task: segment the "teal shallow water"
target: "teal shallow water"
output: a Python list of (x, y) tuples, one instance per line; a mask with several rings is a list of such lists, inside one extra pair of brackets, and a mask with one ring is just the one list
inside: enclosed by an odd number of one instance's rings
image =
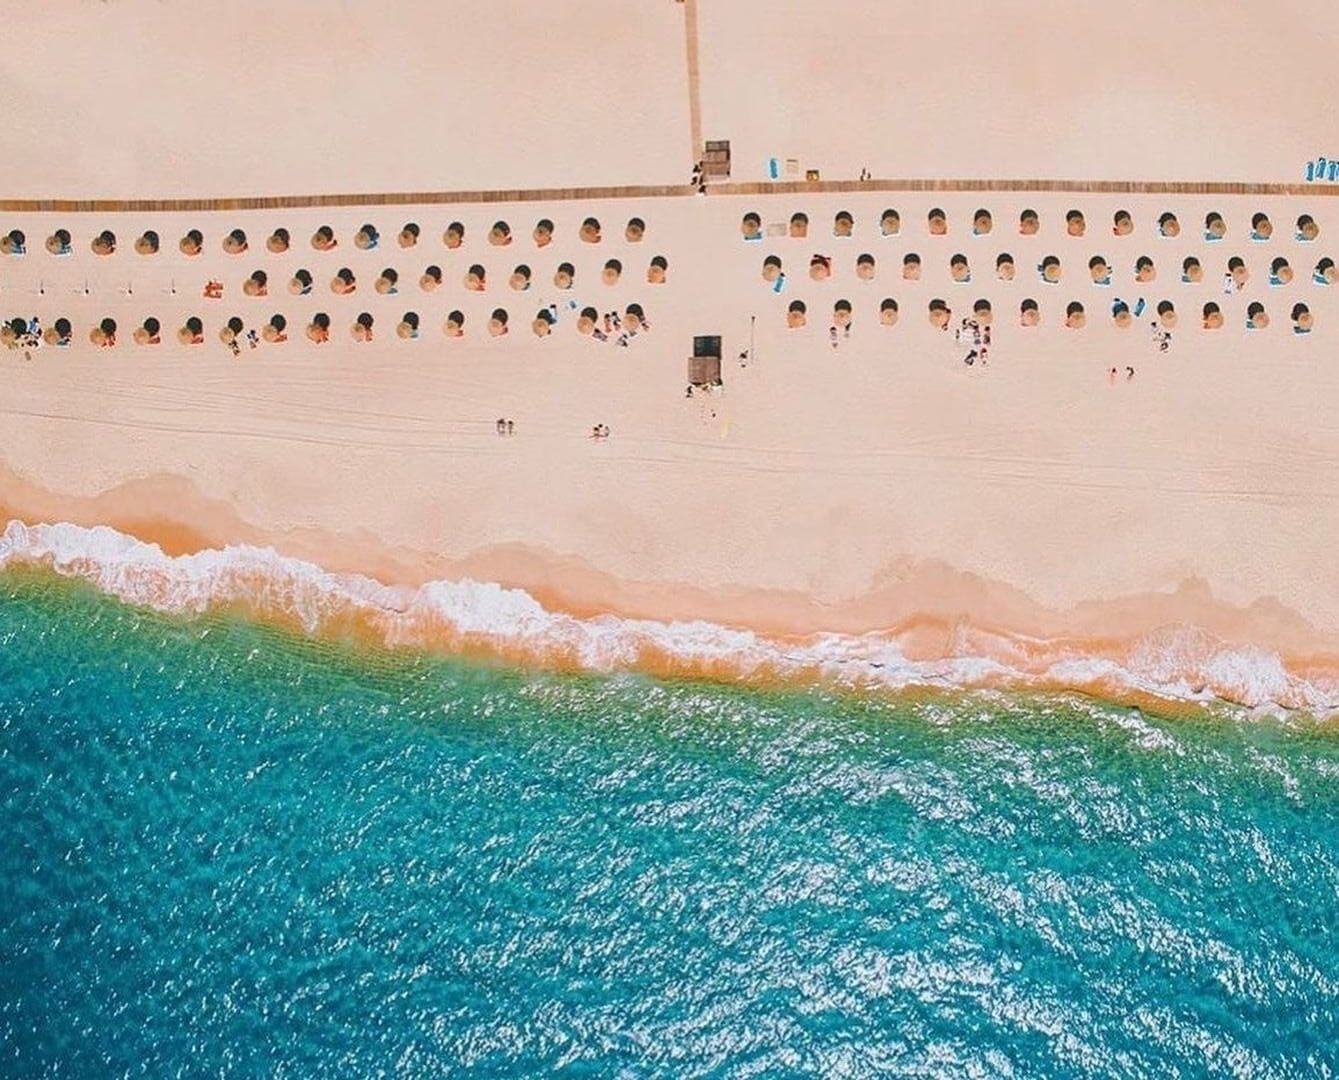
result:
[(1167, 720), (1069, 697), (860, 698), (819, 691), (770, 693), (636, 679), (559, 677), (305, 641), (229, 619), (177, 620), (130, 609), (81, 585), (26, 571), (0, 576), (0, 1076), (873, 1076), (1339, 1076), (1339, 733), (1309, 723), (1222, 716)]

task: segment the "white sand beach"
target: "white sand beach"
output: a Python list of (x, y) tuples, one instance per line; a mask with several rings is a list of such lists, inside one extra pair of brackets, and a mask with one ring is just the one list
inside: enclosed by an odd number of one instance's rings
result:
[[(1130, 13), (1148, 48), (1115, 50), (1108, 16), (1062, 13), (1030, 30), (972, 3), (925, 22), (910, 6), (843, 0), (817, 23), (804, 4), (649, 1), (601, 5), (562, 31), (520, 3), (488, 8), (508, 46), (490, 51), (494, 23), (464, 6), (445, 48), (437, 5), (348, 6), (349, 20), (322, 24), (301, 4), (263, 28), (247, 4), (190, 20), (154, 5), (62, 3), (14, 11), (36, 52), (0, 67), (36, 144), (32, 159), (0, 164), (0, 234), (21, 230), (27, 253), (0, 257), (0, 316), (71, 322), (70, 345), (0, 349), (0, 506), (6, 518), (112, 525), (177, 552), (244, 542), (397, 585), (466, 577), (524, 588), (555, 611), (663, 620), (698, 619), (780, 635), (888, 633), (914, 657), (995, 656), (1022, 670), (1053, 670), (1064, 658), (1144, 656), (1165, 647), (1168, 673), (1254, 703), (1246, 678), (1207, 663), (1216, 648), (1273, 657), (1320, 688), (1339, 687), (1339, 585), (1328, 548), (1339, 524), (1339, 375), (1329, 361), (1339, 329), (1339, 289), (1312, 281), (1316, 265), (1339, 250), (1339, 203), (1333, 186), (1301, 184), (1302, 158), (1319, 154), (1323, 33), (1287, 36), (1298, 80), (1286, 90), (1249, 74), (1273, 69), (1274, 51), (1208, 3)], [(685, 184), (692, 165), (683, 19), (699, 19), (703, 137), (732, 139), (736, 181), (761, 181), (768, 156), (794, 157), (832, 181), (874, 173), (864, 189), (656, 195), (234, 209), (36, 208), (24, 199), (136, 199)], [(915, 191), (886, 177), (1261, 184), (1238, 192)], [(985, 364), (928, 317), (932, 299), (948, 304), (953, 329), (987, 299), (992, 333)], [(722, 388), (685, 395), (694, 334), (722, 336)], [(626, 313), (635, 303), (650, 324), (623, 346), (578, 331), (581, 310)], [(1238, 70), (1253, 94), (1176, 91), (1174, 69), (1196, 86), (1219, 70)], [(935, 87), (929, 37), (979, 77)], [(1322, 27), (1339, 16), (1313, 4), (1284, 5), (1270, 23)], [(1176, 307), (1166, 352), (1151, 328), (1163, 301)], [(106, 317), (117, 322), (116, 347), (96, 348), (88, 335)], [(316, 346), (304, 331), (317, 312), (330, 316), (330, 341)], [(282, 313), (288, 340), (246, 342)], [(201, 345), (180, 344), (177, 331), (194, 315), (204, 323)], [(111, 49), (116, 76), (103, 85), (88, 65)], [(50, 255), (43, 244), (59, 228), (72, 234), (69, 255)], [(244, 322), (237, 356), (218, 337), (232, 317)], [(1059, 284), (1041, 282), (1037, 267), (1050, 254), (1063, 265)], [(1166, 48), (1156, 20), (1173, 40), (1213, 40), (1212, 50)], [(182, 255), (177, 241), (194, 228), (205, 238), (200, 256)], [(105, 229), (116, 233), (116, 254), (96, 256), (89, 245)], [(781, 293), (761, 275), (768, 255), (783, 260)], [(132, 333), (153, 317), (162, 343), (138, 345)], [(541, 340), (530, 325), (552, 303), (557, 322)], [(781, 235), (797, 210), (810, 219), (806, 238)], [(1240, 288), (1222, 289), (1233, 257), (1249, 272)], [(1141, 313), (1127, 328), (1111, 318), (1118, 298)], [(756, 211), (764, 237), (745, 242), (740, 219)], [(309, 238), (326, 224), (339, 246), (317, 252)], [(347, 267), (358, 288), (337, 296), (329, 282)], [(1022, 300), (1038, 301), (1040, 325), (1020, 326)], [(1202, 330), (1204, 304), (1218, 304), (1224, 327)], [(1111, 265), (1109, 286), (1090, 280), (1094, 255)], [(1204, 239), (1208, 214), (1222, 214), (1226, 236)], [(354, 244), (364, 223), (381, 234), (373, 251)], [(268, 295), (246, 296), (242, 284), (259, 269)], [(798, 298), (808, 325), (789, 330), (786, 310)], [(231, 229), (247, 233), (244, 254), (223, 251)], [(578, 239), (587, 217), (601, 222), (598, 245)], [(153, 256), (133, 250), (146, 229), (161, 241)], [(424, 293), (418, 278), (440, 266), (443, 287)], [(463, 286), (472, 266), (486, 269), (485, 292)], [(953, 280), (950, 259), (965, 254), (972, 279)], [(1041, 229), (1020, 236), (1021, 211), (1036, 210)], [(812, 256), (831, 259), (830, 278), (810, 278)], [(360, 314), (372, 315), (372, 341), (353, 339)], [(275, 228), (288, 230), (288, 252), (265, 249)], [(854, 218), (851, 237), (832, 235), (839, 210)], [(1319, 225), (1314, 241), (1295, 237), (1302, 214)], [(646, 279), (655, 256), (669, 264), (663, 285)], [(945, 211), (947, 235), (930, 235), (930, 210)], [(1272, 236), (1251, 240), (1255, 215), (1268, 215)], [(313, 278), (306, 296), (287, 287), (300, 268)], [(1253, 303), (1264, 305), (1269, 326), (1246, 328)], [(392, 295), (373, 286), (387, 267), (399, 276)], [(1294, 333), (1295, 305), (1306, 305), (1311, 332)], [(505, 336), (486, 329), (497, 308), (509, 313)], [(1063, 325), (1073, 302), (1084, 305), (1083, 329)], [(576, 272), (570, 291), (552, 282), (563, 262)], [(851, 303), (849, 335), (832, 314), (840, 300)], [(897, 236), (879, 229), (887, 208), (901, 215)], [(554, 223), (550, 245), (531, 238), (538, 220)], [(176, 82), (188, 37), (193, 81)], [(465, 336), (447, 337), (442, 324), (458, 310)], [(486, 239), (496, 221), (511, 229), (506, 247)], [(1067, 234), (1066, 213), (1083, 212), (1084, 235)], [(1199, 259), (1202, 280), (1182, 282), (1185, 259)], [(418, 315), (417, 338), (396, 333), (406, 313)], [(453, 221), (465, 225), (459, 249), (442, 241)], [(919, 281), (902, 276), (907, 254), (921, 258)], [(991, 211), (990, 233), (972, 233), (977, 210)], [(1112, 232), (1117, 210), (1130, 213), (1129, 235)], [(897, 324), (880, 324), (886, 299), (897, 301)], [(856, 273), (862, 254), (875, 257), (872, 281)], [(340, 61), (303, 47), (314, 33)], [(412, 248), (396, 240), (408, 222), (420, 228)], [(615, 285), (600, 278), (611, 258), (623, 267)], [(1269, 284), (1279, 257), (1293, 278)], [(530, 289), (508, 286), (523, 264)], [(1158, 235), (1170, 211), (1180, 235)], [(1145, 255), (1156, 276), (1135, 280)]]

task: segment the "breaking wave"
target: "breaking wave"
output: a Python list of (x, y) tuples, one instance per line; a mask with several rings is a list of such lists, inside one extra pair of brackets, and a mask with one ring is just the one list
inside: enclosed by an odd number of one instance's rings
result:
[(908, 658), (897, 630), (858, 635), (820, 634), (787, 640), (703, 621), (664, 622), (607, 615), (585, 618), (547, 610), (524, 590), (471, 580), (433, 581), (416, 588), (388, 586), (361, 575), (335, 574), (267, 548), (236, 546), (177, 556), (105, 526), (89, 528), (68, 524), (25, 525), (14, 520), (0, 537), (0, 567), (31, 565), (87, 581), (124, 602), (172, 614), (197, 615), (213, 610), (237, 610), (250, 617), (298, 624), (309, 635), (362, 632), (385, 645), (490, 654), (522, 662), (599, 672), (643, 670), (662, 675), (742, 680), (834, 680), (857, 687), (1074, 690), (1114, 699), (1143, 694), (1170, 701), (1214, 702), (1324, 713), (1339, 711), (1339, 671), (1295, 670), (1276, 651), (1228, 644), (1194, 627), (1170, 626), (1125, 643), (1034, 639), (963, 626), (954, 634), (952, 654), (930, 660)]

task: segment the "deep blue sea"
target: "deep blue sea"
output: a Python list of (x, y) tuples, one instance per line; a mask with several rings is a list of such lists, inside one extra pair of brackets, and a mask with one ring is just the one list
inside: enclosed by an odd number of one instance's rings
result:
[(47, 573), (6, 571), (0, 589), (0, 1077), (871, 1077), (1331, 1077), (1339, 1075), (1339, 728), (1227, 711), (1165, 718), (1081, 698), (984, 694), (873, 696), (546, 674), (300, 638), (221, 615), (189, 620), (144, 612)]

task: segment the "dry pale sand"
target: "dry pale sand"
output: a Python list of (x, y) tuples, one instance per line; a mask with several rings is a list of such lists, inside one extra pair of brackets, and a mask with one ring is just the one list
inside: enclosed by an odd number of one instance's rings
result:
[[(1311, 283), (1312, 265), (1339, 249), (1339, 206), (1330, 197), (864, 192), (413, 207), (2, 215), (0, 233), (23, 228), (29, 254), (0, 260), (0, 314), (72, 320), (71, 347), (1, 351), (2, 506), (24, 520), (107, 521), (180, 550), (240, 540), (398, 583), (464, 575), (526, 587), (546, 603), (576, 613), (710, 619), (780, 634), (893, 630), (909, 656), (998, 652), (1022, 669), (1078, 654), (1127, 659), (1176, 624), (1287, 656), (1293, 671), (1313, 675), (1339, 655), (1339, 596), (1330, 545), (1339, 523), (1339, 373), (1329, 361), (1339, 329), (1339, 290)], [(567, 139), (563, 152), (479, 150), (480, 125), (464, 127), (463, 187), (621, 178), (653, 182), (686, 141), (686, 109), (676, 100), (674, 119), (580, 131), (566, 105), (541, 110)], [(1039, 136), (1034, 157), (994, 131), (995, 159), (931, 157), (944, 172), (1036, 174), (1291, 179), (1261, 142), (1218, 129), (1234, 151), (1199, 168), (1139, 144), (1092, 172), (1081, 142)], [(703, 3), (703, 116), (709, 138), (729, 107), (750, 123), (764, 115), (719, 79), (731, 19), (769, 16), (748, 54), (764, 80), (785, 45), (796, 81), (831, 68), (799, 6)], [(220, 158), (97, 169), (78, 154), (4, 172), (6, 194), (255, 189), (243, 164), (200, 179)], [(416, 187), (430, 158), (386, 144), (375, 173), (343, 156), (329, 171), (282, 137), (278, 160), (257, 152), (256, 184), (268, 189)], [(592, 20), (590, 34), (636, 84), (623, 39), (682, 58), (682, 6), (666, 0), (634, 32)], [(990, 363), (970, 366), (925, 310), (936, 297), (963, 315), (979, 297), (994, 304)], [(652, 326), (623, 349), (578, 335), (568, 299), (606, 311), (642, 303)], [(686, 359), (695, 332), (724, 335), (725, 394), (685, 399)], [(834, 80), (865, 70), (885, 123), (921, 121), (923, 98), (892, 102), (882, 85), (889, 53), (849, 48)], [(1114, 298), (1173, 301), (1180, 316), (1169, 353), (1159, 353), (1146, 323), (1117, 330), (1107, 314)], [(290, 341), (229, 354), (216, 332), (234, 314), (256, 329), (276, 311), (288, 317)], [(1044, 79), (1000, 71), (1002, 114), (1055, 99)], [(810, 237), (741, 241), (740, 216), (752, 209), (769, 225), (807, 211)], [(1154, 120), (1154, 105), (1127, 108), (1116, 94), (1128, 56), (1103, 69), (1116, 128)], [(890, 157), (848, 163), (910, 173), (912, 144), (936, 155), (922, 135), (888, 139)], [(1228, 297), (1220, 282), (1230, 256), (1245, 258), (1252, 280)], [(776, 296), (759, 275), (766, 254), (783, 258), (789, 284)], [(106, 315), (120, 324), (116, 349), (93, 349), (86, 335)], [(163, 323), (163, 345), (135, 346), (130, 331), (150, 314)], [(186, 350), (174, 334), (190, 314), (206, 321), (205, 345)], [(315, 311), (331, 315), (333, 340), (318, 348), (301, 331)], [(553, 336), (537, 341), (529, 321), (549, 301), (561, 306)], [(1252, 701), (1248, 675), (1218, 672), (1213, 688)], [(73, 255), (50, 257), (42, 241), (57, 226), (73, 232)], [(852, 302), (853, 332), (828, 340), (836, 300)], [(175, 244), (188, 227), (205, 232), (206, 254), (186, 260)], [(1287, 314), (1301, 300), (1315, 313), (1315, 332), (1295, 337)], [(968, 116), (968, 95), (946, 102), (941, 128), (955, 133)], [(1041, 285), (1034, 267), (1048, 253), (1062, 258), (1062, 284)], [(341, 240), (336, 252), (314, 253), (306, 238), (328, 222)], [(103, 227), (118, 233), (119, 253), (100, 260), (87, 247)], [(1200, 225), (1210, 209), (1224, 214), (1228, 237), (1206, 245)], [(1213, 334), (1197, 327), (1204, 302), (1221, 303), (1227, 326)], [(256, 268), (270, 275), (269, 297), (242, 297), (240, 283)], [(1310, 212), (1323, 230), (1315, 244), (1295, 242), (1292, 222)], [(1224, 37), (1216, 56), (1263, 62), (1265, 53)], [(1086, 264), (1100, 253), (1114, 266), (1112, 286), (1091, 285)], [(143, 228), (158, 230), (164, 250), (148, 259), (130, 248)], [(354, 296), (332, 296), (328, 280), (347, 265), (360, 282)], [(299, 266), (313, 272), (313, 295), (292, 298), (284, 284)], [(1267, 211), (1276, 231), (1267, 244), (1248, 240), (1252, 213)], [(352, 234), (367, 220), (382, 231), (377, 251), (356, 251)], [(555, 244), (537, 251), (529, 234), (540, 216), (556, 222)], [(415, 284), (425, 265), (443, 267), (445, 288), (427, 296)], [(401, 274), (398, 296), (376, 295), (371, 282), (388, 265)], [(359, 312), (375, 316), (375, 341), (356, 345), (349, 330)], [(1042, 326), (1023, 330), (1016, 312), (1025, 296), (1041, 302)], [(1260, 300), (1273, 320), (1267, 331), (1245, 330), (1246, 305)], [(219, 240), (237, 226), (250, 235), (246, 255), (224, 255)], [(833, 279), (813, 283), (805, 270), (815, 252), (834, 259)], [(263, 239), (278, 225), (293, 234), (288, 255), (266, 253)], [(879, 237), (878, 216), (889, 205), (902, 213), (902, 235)], [(393, 329), (406, 310), (421, 315), (420, 338), (404, 342)], [(1042, 214), (1041, 233), (1020, 238), (1015, 223), (1024, 206)], [(1192, 253), (1204, 262), (1204, 282), (1182, 285), (1178, 267)], [(448, 341), (440, 327), (451, 309), (466, 313), (466, 337)], [(460, 282), (473, 262), (488, 270), (488, 291), (466, 292)], [(951, 282), (948, 259), (961, 251), (972, 262), (971, 284)], [(492, 339), (484, 328), (494, 307), (510, 311), (510, 334)], [(731, 137), (785, 154), (775, 135), (731, 129)], [(1179, 214), (1181, 237), (1158, 238), (1154, 222), (1165, 209)], [(797, 297), (808, 304), (808, 327), (788, 331), (785, 309)], [(512, 225), (512, 245), (492, 248), (484, 236), (496, 218)], [(446, 251), (441, 233), (456, 218), (466, 224), (466, 246)], [(668, 283), (649, 286), (645, 269), (655, 254), (669, 259)], [(419, 246), (402, 251), (394, 236), (406, 220), (421, 224)], [(118, 27), (116, 11), (55, 5), (67, 24), (78, 10)], [(992, 269), (1000, 251), (1015, 256), (1017, 279), (999, 283)], [(1296, 280), (1271, 288), (1269, 262), (1288, 257)], [(971, 236), (970, 219), (980, 205), (995, 215), (990, 236)], [(899, 264), (909, 251), (923, 257), (923, 280), (903, 281)], [(532, 268), (532, 289), (516, 294), (506, 277), (521, 262)], [(577, 268), (570, 295), (549, 283), (560, 261)], [(136, 73), (174, 101), (164, 65)], [(603, 222), (599, 246), (575, 238), (587, 214)], [(926, 212), (946, 209), (950, 235), (927, 236)], [(657, 143), (648, 160), (618, 141), (624, 131)], [(1088, 327), (1064, 330), (1064, 307), (1085, 303)], [(856, 257), (868, 251), (879, 261), (874, 282), (856, 278)], [(1067, 209), (1085, 211), (1087, 236), (1064, 235)], [(852, 239), (830, 235), (839, 208), (857, 219)], [(641, 243), (625, 242), (622, 225), (635, 214), (648, 223)], [(776, 112), (799, 109), (794, 87), (774, 87)], [(1153, 257), (1157, 281), (1134, 283), (1135, 259)], [(1133, 213), (1135, 233), (1112, 236), (1114, 210)], [(55, 80), (35, 81), (28, 100), (45, 109)], [(270, 95), (282, 99), (293, 71), (276, 65)], [(598, 282), (607, 258), (624, 263), (617, 286)], [(900, 304), (897, 326), (878, 325), (884, 297)], [(221, 302), (200, 297), (209, 278), (225, 283)], [(499, 439), (496, 418), (513, 417), (517, 435)], [(867, 100), (843, 82), (821, 92)], [(500, 80), (493, 99), (521, 113)], [(607, 442), (587, 437), (597, 422), (612, 428)], [(794, 152), (827, 154), (822, 138)]]
[(682, 9), (670, 0), (582, 0), (579, 15), (568, 5), (512, 0), (466, 3), (297, 0), (178, 5), (151, 0), (0, 0), (10, 47), (0, 58), (8, 150), (0, 167), (0, 197), (147, 198), (343, 192), (421, 191), (682, 183), (691, 164)]
[(704, 138), (731, 138), (738, 180), (763, 180), (768, 158), (794, 158), (828, 178), (854, 177), (865, 167), (877, 177), (1145, 180), (1300, 181), (1307, 159), (1336, 152), (1326, 105), (1332, 95), (1331, 44), (1339, 27), (1339, 10), (1324, 0), (1282, 0), (1269, 6), (1267, 18), (1248, 0), (1127, 0), (1118, 6), (978, 0), (928, 6), (903, 0), (700, 0), (701, 88)]

